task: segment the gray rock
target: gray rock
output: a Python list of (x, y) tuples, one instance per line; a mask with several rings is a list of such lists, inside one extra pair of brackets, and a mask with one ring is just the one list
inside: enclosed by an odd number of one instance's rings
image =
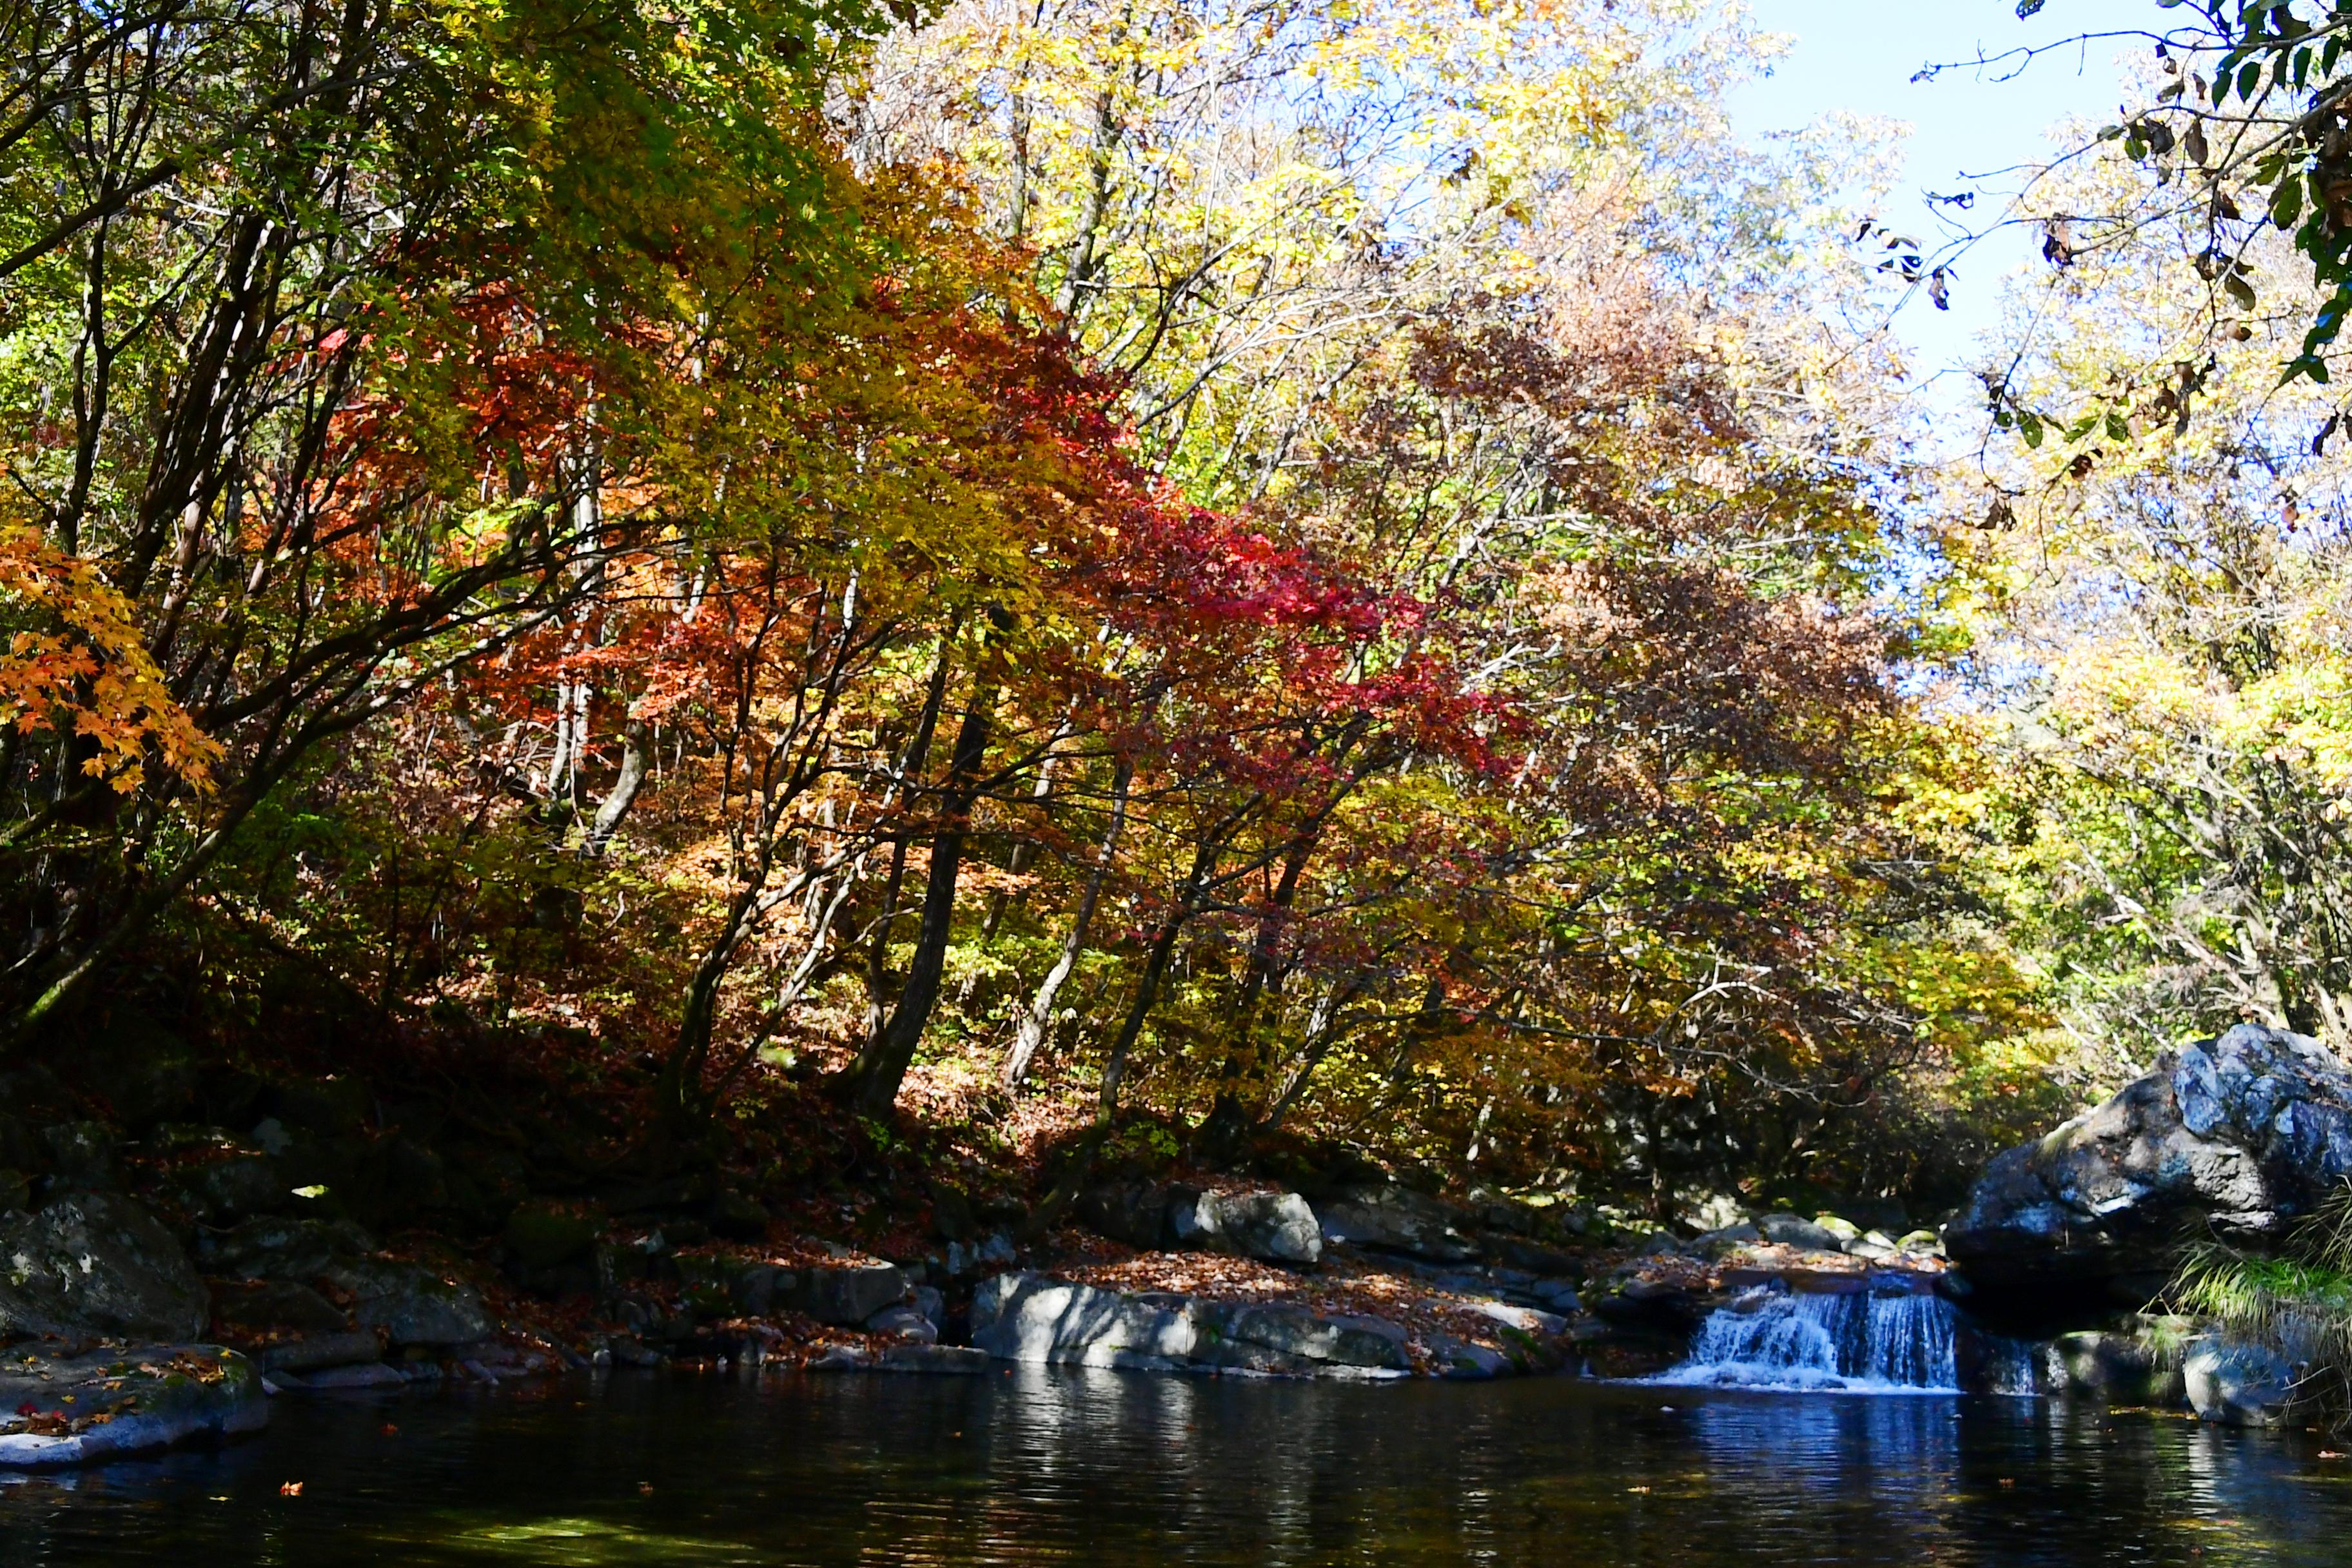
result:
[(269, 1418), (261, 1374), (242, 1355), (213, 1345), (146, 1346), (123, 1373), (121, 1352), (110, 1351), (75, 1359), (13, 1359), (0, 1374), (0, 1409), (19, 1413), (28, 1405), (52, 1420), (71, 1412), (63, 1430), (41, 1429), (50, 1424), (17, 1414), (0, 1418), (0, 1468), (61, 1468), (163, 1448), (190, 1439), (215, 1438), (258, 1430)]
[(884, 1308), (866, 1320), (863, 1326), (867, 1331), (908, 1342), (928, 1344), (936, 1342), (938, 1332), (937, 1325), (911, 1303), (897, 1303)]
[(1564, 1317), (1573, 1317), (1582, 1312), (1583, 1308), (1580, 1294), (1573, 1282), (1566, 1279), (1542, 1279), (1535, 1282), (1528, 1293), (1550, 1310)]
[(1442, 1369), (1440, 1375), (1452, 1380), (1485, 1381), (1514, 1375), (1520, 1370), (1508, 1357), (1490, 1348), (1438, 1334), (1428, 1341), (1428, 1349)]
[(1167, 1371), (1192, 1369), (1302, 1375), (1402, 1375), (1411, 1368), (1402, 1329), (1380, 1319), (1319, 1314), (1289, 1303), (1221, 1302), (1171, 1294), (1127, 1295), (1027, 1274), (998, 1276), (983, 1283), (975, 1296), (971, 1317), (973, 1345), (1002, 1360)]
[(392, 1346), (448, 1347), (467, 1344), (488, 1337), (496, 1328), (474, 1287), (446, 1279), (418, 1264), (375, 1259), (332, 1263), (322, 1277), (356, 1297), (353, 1314), (360, 1328), (380, 1330)]
[(235, 1331), (249, 1335), (289, 1330), (304, 1334), (338, 1333), (351, 1327), (346, 1314), (310, 1287), (291, 1281), (244, 1281), (220, 1280), (212, 1289), (212, 1314), (216, 1332), (228, 1336)]
[(1179, 1247), (1225, 1252), (1268, 1261), (1302, 1265), (1319, 1262), (1324, 1242), (1317, 1215), (1305, 1199), (1296, 1193), (1208, 1194), (1170, 1206), (1169, 1231)]
[(339, 1365), (300, 1374), (300, 1386), (306, 1390), (333, 1391), (362, 1391), (404, 1386), (409, 1380), (399, 1371), (379, 1361)]
[(846, 1262), (836, 1264), (787, 1267), (722, 1252), (678, 1254), (674, 1262), (688, 1286), (690, 1303), (706, 1315), (761, 1315), (773, 1311), (797, 1311), (831, 1326), (859, 1327), (882, 1310), (907, 1299), (909, 1290), (905, 1271), (891, 1264)]
[(2042, 1139), (2007, 1151), (1990, 1162), (1943, 1235), (1946, 1252), (1979, 1285), (2016, 1289), (2160, 1275), (2169, 1265), (2179, 1236), (2194, 1223), (2228, 1239), (2257, 1246), (2269, 1242), (2352, 1173), (2352, 1072), (2315, 1040), (2257, 1026), (2242, 1025), (2159, 1060), (2157, 1069)]
[(294, 1204), (288, 1183), (273, 1160), (262, 1155), (238, 1154), (183, 1170), (174, 1184), (179, 1200), (194, 1218), (215, 1226), (233, 1225), (251, 1217), (277, 1213)]
[(1777, 1213), (1762, 1216), (1755, 1223), (1764, 1238), (1775, 1244), (1818, 1251), (1837, 1252), (1844, 1250), (1844, 1237), (1818, 1223), (1787, 1213)]
[(1465, 1215), (1454, 1205), (1402, 1186), (1384, 1184), (1345, 1187), (1320, 1199), (1316, 1209), (1324, 1241), (1397, 1253), (1437, 1263), (1459, 1263), (1475, 1259), (1480, 1250), (1465, 1233)]
[(192, 1340), (205, 1330), (209, 1308), (205, 1288), (176, 1239), (148, 1211), (126, 1198), (101, 1193), (68, 1193), (33, 1215), (13, 1214), (0, 1219), (0, 1335), (55, 1334), (70, 1339), (110, 1337), (164, 1342)]
[(909, 1289), (903, 1271), (894, 1265), (845, 1263), (796, 1268), (775, 1277), (771, 1295), (772, 1307), (800, 1311), (824, 1323), (841, 1326), (859, 1326), (886, 1307), (905, 1299)]
[(1496, 1301), (1474, 1301), (1464, 1304), (1467, 1310), (1522, 1333), (1549, 1337), (1563, 1335), (1569, 1331), (1568, 1318), (1552, 1312)]
[(1763, 1233), (1753, 1224), (1743, 1221), (1732, 1226), (1701, 1234), (1691, 1242), (1689, 1249), (1709, 1258), (1720, 1258), (1746, 1247), (1757, 1245), (1764, 1240)]
[(943, 1375), (983, 1375), (989, 1371), (992, 1358), (987, 1352), (973, 1347), (929, 1344), (898, 1344), (885, 1348), (873, 1359), (872, 1371)]
[[(1287, 1304), (1232, 1304), (1194, 1300), (1186, 1305), (1197, 1335), (1195, 1359), (1216, 1364), (1250, 1365), (1271, 1359), (1272, 1364), (1255, 1365), (1254, 1370), (1303, 1372), (1329, 1367), (1406, 1373), (1412, 1368), (1403, 1329), (1387, 1321), (1354, 1315), (1318, 1315), (1305, 1308)], [(1267, 1355), (1233, 1354), (1236, 1347), (1250, 1347)]]
[(797, 1284), (793, 1271), (780, 1265), (725, 1252), (690, 1252), (677, 1255), (673, 1262), (687, 1289), (686, 1303), (702, 1316), (763, 1315), (776, 1309), (779, 1289), (788, 1291)]
[(365, 1258), (374, 1249), (372, 1239), (362, 1230), (347, 1222), (268, 1216), (250, 1220), (225, 1233), (199, 1233), (196, 1256), (209, 1273), (236, 1279), (309, 1281), (324, 1276), (335, 1265)]
[(2221, 1425), (2242, 1426), (2277, 1426), (2288, 1420), (2296, 1374), (2294, 1366), (2280, 1352), (2269, 1347), (2214, 1338), (2191, 1346), (2181, 1369), (2188, 1400), (2201, 1419)]
[(283, 1371), (299, 1373), (328, 1368), (378, 1362), (383, 1353), (383, 1340), (372, 1329), (318, 1334), (266, 1347), (253, 1358), (263, 1371), (273, 1373)]
[(1016, 1273), (994, 1276), (977, 1288), (971, 1310), (971, 1343), (997, 1359), (1028, 1363), (1171, 1368), (1190, 1359), (1198, 1340), (1191, 1317), (1168, 1300), (1148, 1300), (1046, 1279), (1036, 1274)]

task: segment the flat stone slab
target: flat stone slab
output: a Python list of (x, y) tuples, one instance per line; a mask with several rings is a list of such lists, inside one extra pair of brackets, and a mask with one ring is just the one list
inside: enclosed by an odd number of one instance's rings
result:
[(49, 1357), (35, 1352), (0, 1352), (0, 1468), (45, 1468), (67, 1467), (163, 1449), (185, 1441), (224, 1437), (257, 1430), (268, 1422), (268, 1404), (257, 1370), (238, 1352), (213, 1345), (177, 1345), (101, 1351), (75, 1357)]

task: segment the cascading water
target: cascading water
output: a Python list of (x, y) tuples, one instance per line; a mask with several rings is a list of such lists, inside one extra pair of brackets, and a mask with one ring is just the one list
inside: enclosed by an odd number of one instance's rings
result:
[(1654, 1380), (1675, 1384), (1829, 1391), (1958, 1393), (1957, 1352), (1958, 1321), (1953, 1307), (1934, 1295), (1808, 1294), (1766, 1286), (1750, 1290), (1708, 1318), (1694, 1340), (1689, 1359)]

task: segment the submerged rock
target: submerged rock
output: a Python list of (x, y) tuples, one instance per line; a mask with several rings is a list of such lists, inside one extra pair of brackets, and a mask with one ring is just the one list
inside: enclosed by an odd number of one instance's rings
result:
[(11, 1214), (0, 1219), (0, 1334), (186, 1342), (203, 1333), (209, 1311), (205, 1288), (176, 1239), (146, 1210), (127, 1198), (95, 1192), (66, 1194), (33, 1215)]
[(2053, 1284), (2106, 1284), (2142, 1297), (2161, 1281), (2183, 1230), (2193, 1226), (2233, 1241), (2256, 1245), (2276, 1240), (2290, 1222), (2352, 1173), (2352, 1073), (2316, 1040), (2247, 1024), (2160, 1059), (2157, 1069), (2042, 1139), (2010, 1150), (1990, 1162), (1944, 1234), (1945, 1251), (1977, 1284), (2011, 1289)]
[(2189, 1401), (2200, 1418), (2216, 1424), (2241, 1426), (2276, 1426), (2287, 1421), (2297, 1371), (2285, 1356), (2271, 1347), (2210, 1337), (2190, 1348), (2180, 1371)]

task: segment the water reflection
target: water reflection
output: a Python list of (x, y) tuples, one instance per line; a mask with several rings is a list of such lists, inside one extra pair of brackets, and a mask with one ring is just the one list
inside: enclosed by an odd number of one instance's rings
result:
[(563, 1389), (536, 1402), (437, 1397), (282, 1407), (270, 1433), (242, 1447), (0, 1487), (0, 1564), (411, 1563), (1101, 1564), (1447, 1565), (1473, 1563), (1568, 1568), (1809, 1564), (2340, 1564), (2352, 1558), (2352, 1488), (2297, 1439), (2233, 1436), (2176, 1421), (2001, 1399), (1812, 1397), (1542, 1382), (1491, 1386), (1329, 1387), (1027, 1371), (982, 1379), (814, 1379), (763, 1385), (649, 1376)]

